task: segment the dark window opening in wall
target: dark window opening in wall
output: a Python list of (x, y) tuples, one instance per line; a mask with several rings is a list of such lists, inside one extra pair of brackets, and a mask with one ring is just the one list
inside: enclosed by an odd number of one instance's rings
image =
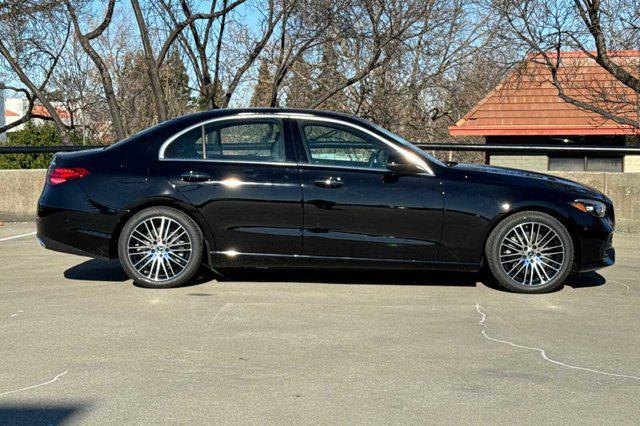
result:
[(623, 172), (623, 156), (617, 156), (600, 157), (590, 156), (572, 157), (564, 156), (554, 156), (549, 158), (549, 162), (548, 163), (550, 171), (578, 171), (601, 172)]

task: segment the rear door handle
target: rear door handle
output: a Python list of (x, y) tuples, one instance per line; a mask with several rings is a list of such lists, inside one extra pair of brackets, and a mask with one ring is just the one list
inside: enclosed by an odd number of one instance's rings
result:
[(208, 174), (200, 172), (194, 171), (190, 171), (182, 174), (181, 177), (182, 180), (188, 182), (205, 182), (211, 180), (211, 178)]
[(314, 181), (315, 185), (322, 188), (339, 188), (345, 185), (344, 184), (344, 183), (340, 177), (336, 177), (328, 176), (327, 177), (323, 177), (319, 178)]

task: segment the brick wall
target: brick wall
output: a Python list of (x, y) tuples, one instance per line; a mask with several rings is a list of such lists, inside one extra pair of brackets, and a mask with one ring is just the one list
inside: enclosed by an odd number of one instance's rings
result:
[(640, 172), (640, 155), (627, 155), (624, 159), (624, 172)]
[(544, 155), (496, 155), (492, 154), (490, 158), (490, 165), (520, 169), (534, 171), (546, 172), (548, 169), (548, 157)]

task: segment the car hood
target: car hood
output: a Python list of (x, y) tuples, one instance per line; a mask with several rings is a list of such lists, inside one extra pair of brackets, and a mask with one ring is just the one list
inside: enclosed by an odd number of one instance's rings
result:
[(507, 178), (511, 177), (515, 180), (528, 179), (534, 180), (537, 183), (547, 186), (563, 190), (572, 192), (579, 196), (607, 200), (606, 196), (595, 188), (567, 179), (542, 173), (502, 167), (487, 165), (465, 164), (458, 164), (452, 167), (457, 170), (483, 173), (484, 174), (497, 174)]

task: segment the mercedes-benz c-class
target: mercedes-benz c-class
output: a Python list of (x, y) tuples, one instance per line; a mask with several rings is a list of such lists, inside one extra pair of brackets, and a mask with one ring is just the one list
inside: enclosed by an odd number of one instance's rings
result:
[(167, 121), (106, 148), (54, 155), (37, 209), (38, 240), (48, 249), (108, 259), (118, 258), (127, 274), (138, 284), (147, 287), (175, 287), (189, 282), (203, 264), (211, 268), (362, 268), (476, 271), (486, 268), (499, 284), (510, 290), (529, 293), (550, 291), (562, 285), (571, 273), (593, 270), (615, 263), (612, 242), (614, 212), (611, 200), (596, 190), (565, 179), (542, 174), (490, 166), (443, 163), (393, 133), (359, 118), (330, 112), (278, 109), (231, 109), (202, 112)]

